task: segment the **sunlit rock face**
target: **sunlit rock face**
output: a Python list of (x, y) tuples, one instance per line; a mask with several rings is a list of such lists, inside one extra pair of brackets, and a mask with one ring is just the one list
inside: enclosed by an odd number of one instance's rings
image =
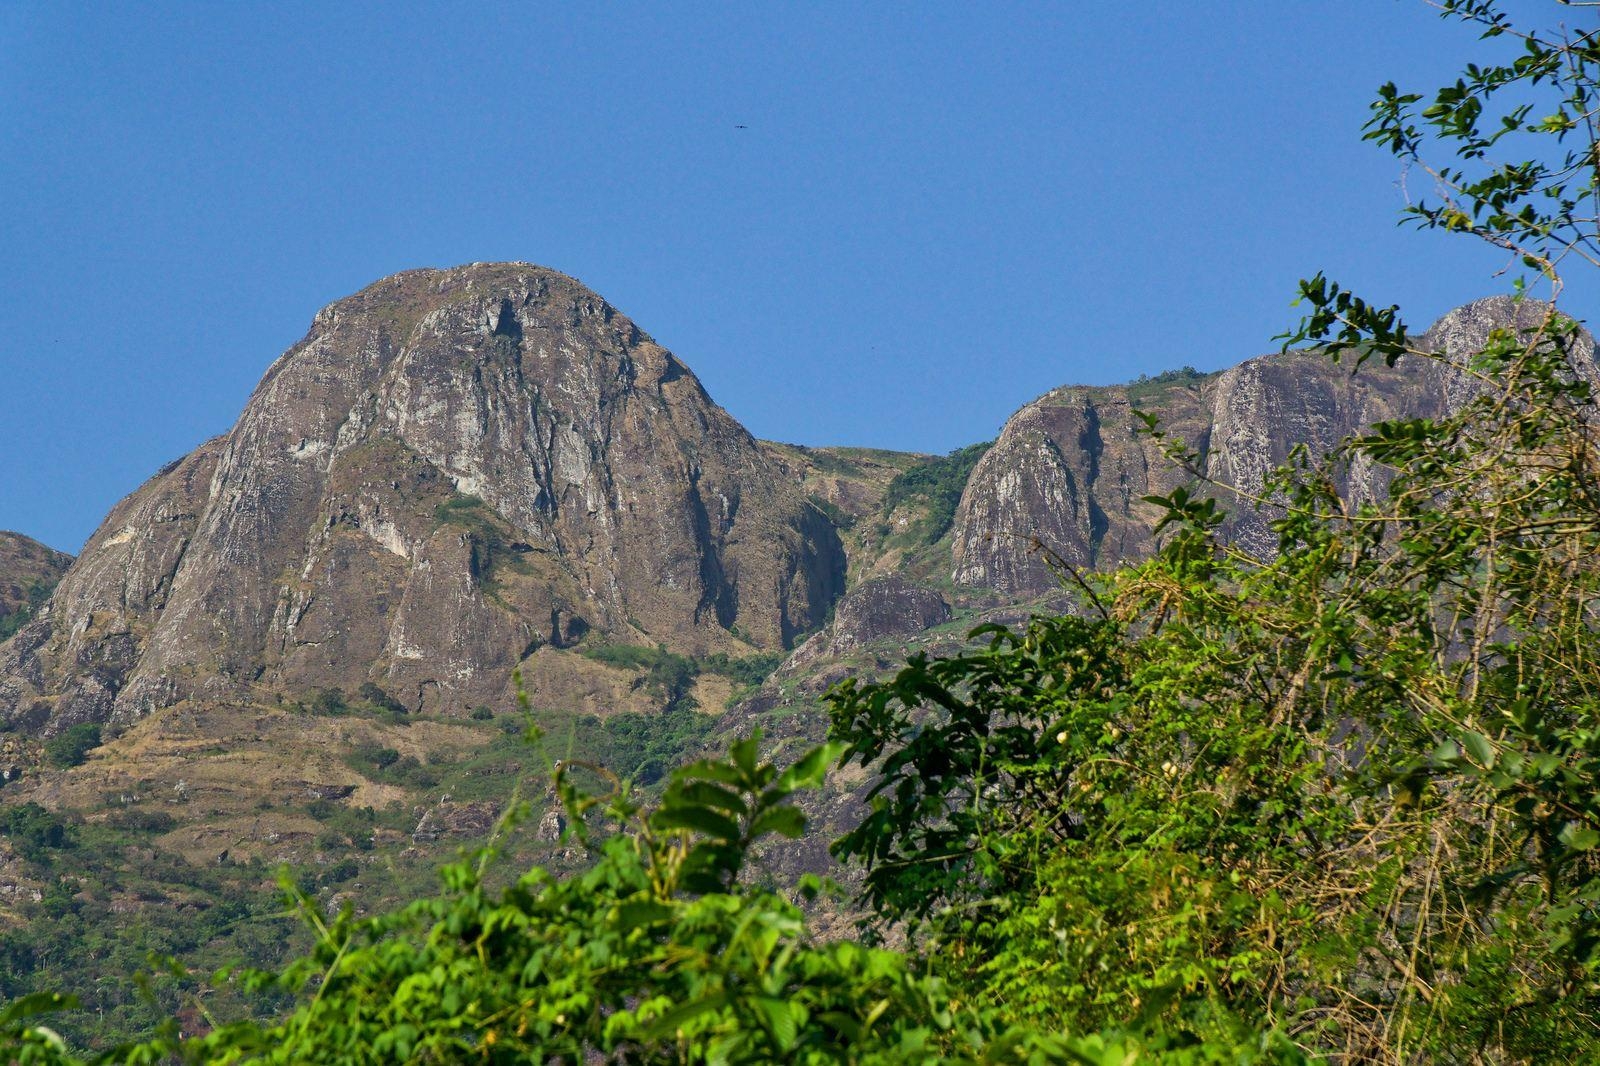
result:
[(827, 627), (796, 648), (782, 668), (788, 674), (821, 660), (838, 658), (881, 640), (909, 637), (950, 620), (952, 613), (950, 605), (936, 589), (910, 582), (898, 573), (860, 581), (838, 604), (834, 617)]
[[(1147, 558), (1157, 545), (1152, 530), (1162, 511), (1142, 498), (1166, 493), (1192, 480), (1143, 429), (1135, 408), (1156, 414), (1169, 438), (1185, 441), (1207, 476), (1239, 491), (1218, 493), (1230, 515), (1225, 530), (1233, 542), (1258, 555), (1274, 551), (1270, 508), (1257, 509), (1265, 477), (1302, 444), (1316, 457), (1379, 420), (1439, 416), (1457, 408), (1472, 395), (1472, 379), (1449, 368), (1482, 349), (1492, 328), (1532, 328), (1544, 319), (1545, 306), (1501, 297), (1478, 301), (1448, 313), (1418, 340), (1418, 347), (1445, 354), (1446, 359), (1408, 358), (1391, 368), (1371, 360), (1356, 372), (1351, 358), (1339, 363), (1314, 353), (1289, 353), (1258, 357), (1216, 374), (1148, 386), (1058, 388), (1017, 411), (969, 478), (955, 520), (952, 577), (957, 583), (1018, 595), (1036, 594), (1059, 586), (1058, 567), (1103, 568)], [(1359, 461), (1340, 473), (1338, 489), (1350, 504), (1379, 498), (1387, 487), (1387, 473)], [(1576, 364), (1594, 376), (1593, 342), (1582, 337)]]
[(685, 366), (597, 295), (562, 274), (521, 263), (397, 274), (321, 311), (307, 336), (271, 366), (233, 430), (164, 470), (113, 511), (63, 581), (48, 609), (0, 651), (0, 718), (52, 732), (77, 720), (120, 721), (188, 697), (287, 694), (374, 682), (412, 709), (456, 711), (506, 699), (513, 667), (541, 644), (568, 645), (590, 632), (692, 652), (784, 647), (821, 622), (843, 586), (844, 556), (835, 528), (769, 462), (750, 435), (712, 400)]

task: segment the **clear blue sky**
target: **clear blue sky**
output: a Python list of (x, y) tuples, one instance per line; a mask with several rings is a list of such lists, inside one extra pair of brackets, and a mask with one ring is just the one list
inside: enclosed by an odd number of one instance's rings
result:
[(268, 362), (303, 334), (317, 308), (398, 269), (504, 259), (531, 260), (580, 277), (683, 358), (722, 405), (766, 439), (940, 451), (990, 437), (1015, 408), (1058, 383), (1109, 383), (1187, 363), (1211, 370), (1264, 351), (1296, 314), (1288, 307), (1296, 279), (1321, 269), (1424, 320), (1504, 285), (1489, 278), (1498, 261), (1461, 240), (1397, 230), (1397, 165), (1358, 136), (1374, 86), (1388, 79), (1430, 88), (1476, 51), (1475, 35), (1440, 20), (1419, 0), (994, 4), (80, 4), (0, 2), (0, 524), (75, 551), (115, 501), (168, 461), (230, 426)]

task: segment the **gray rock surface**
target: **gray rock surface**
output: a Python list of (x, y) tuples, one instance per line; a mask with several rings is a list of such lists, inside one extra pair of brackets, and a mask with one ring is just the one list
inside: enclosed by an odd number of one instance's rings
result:
[(831, 623), (796, 649), (784, 666), (785, 672), (792, 672), (820, 660), (836, 658), (853, 650), (887, 638), (912, 636), (949, 620), (952, 615), (951, 607), (936, 589), (911, 583), (898, 574), (864, 580), (854, 587), (839, 603)]
[(409, 708), (454, 711), (506, 699), (511, 669), (539, 644), (567, 644), (591, 630), (690, 652), (782, 647), (821, 621), (843, 587), (844, 558), (837, 532), (676, 358), (598, 296), (564, 275), (521, 263), (397, 274), (319, 312), (308, 335), (272, 365), (232, 431), (163, 471), (115, 508), (64, 580), (48, 610), (0, 651), (0, 719), (52, 731), (81, 720), (125, 721), (187, 697), (238, 698), (338, 686), (349, 693), (370, 679)]
[[(1419, 341), (1419, 347), (1445, 354), (1445, 360), (1411, 356), (1392, 368), (1371, 360), (1356, 372), (1350, 357), (1338, 364), (1319, 354), (1293, 352), (1255, 358), (1219, 373), (1162, 385), (1058, 388), (1024, 407), (1008, 421), (995, 445), (974, 468), (958, 509), (954, 529), (952, 577), (956, 583), (1018, 596), (1034, 595), (1059, 586), (1053, 559), (1086, 570), (1146, 559), (1157, 545), (1151, 530), (1162, 512), (1142, 497), (1165, 494), (1192, 479), (1167, 459), (1133, 414), (1136, 408), (1157, 414), (1168, 435), (1187, 441), (1208, 477), (1241, 491), (1220, 499), (1231, 514), (1226, 529), (1232, 541), (1257, 554), (1274, 551), (1270, 507), (1256, 508), (1265, 477), (1299, 444), (1319, 456), (1378, 420), (1438, 416), (1457, 408), (1473, 393), (1471, 380), (1450, 366), (1482, 348), (1490, 330), (1502, 326), (1531, 327), (1543, 319), (1544, 305), (1498, 297), (1471, 303), (1444, 316)], [(1377, 498), (1386, 486), (1386, 472), (1357, 464), (1345, 473), (1338, 489), (1351, 504)], [(1593, 376), (1593, 341), (1586, 341), (1578, 363)]]

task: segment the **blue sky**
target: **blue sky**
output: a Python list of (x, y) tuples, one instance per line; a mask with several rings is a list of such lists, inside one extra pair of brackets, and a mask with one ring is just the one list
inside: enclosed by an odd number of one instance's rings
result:
[(1502, 289), (1497, 259), (1463, 240), (1396, 229), (1399, 167), (1358, 135), (1373, 88), (1387, 79), (1430, 88), (1479, 51), (1474, 34), (1439, 20), (1421, 0), (1099, 4), (469, 4), (80, 5), (0, 2), (0, 524), (75, 551), (113, 503), (165, 463), (230, 426), (268, 363), (303, 334), (317, 308), (398, 269), (500, 259), (530, 260), (576, 275), (692, 366), (715, 398), (759, 436), (816, 445), (851, 444), (940, 452), (993, 436), (1008, 414), (1063, 382), (1110, 383), (1188, 363), (1211, 370), (1264, 351), (1293, 320), (1294, 281), (1320, 269), (1425, 321), (1463, 301)]

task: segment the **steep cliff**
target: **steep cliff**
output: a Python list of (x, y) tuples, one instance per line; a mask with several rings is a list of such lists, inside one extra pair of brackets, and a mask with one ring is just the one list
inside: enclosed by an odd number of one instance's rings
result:
[[(1264, 477), (1301, 444), (1319, 455), (1376, 421), (1404, 417), (1438, 417), (1470, 395), (1471, 381), (1450, 365), (1480, 349), (1494, 327), (1535, 324), (1544, 312), (1539, 305), (1492, 297), (1449, 312), (1419, 339), (1419, 347), (1446, 354), (1447, 359), (1408, 358), (1391, 368), (1371, 360), (1357, 371), (1351, 359), (1337, 364), (1319, 353), (1293, 352), (1259, 357), (1212, 375), (1187, 375), (1130, 386), (1058, 388), (1017, 411), (972, 474), (956, 513), (951, 576), (958, 583), (1025, 597), (1057, 587), (1051, 556), (1087, 570), (1146, 558), (1156, 545), (1151, 530), (1161, 512), (1142, 497), (1165, 494), (1191, 479), (1163, 456), (1134, 412), (1153, 412), (1169, 435), (1188, 441), (1207, 476), (1240, 492), (1221, 494), (1230, 514), (1227, 530), (1233, 541), (1256, 553), (1272, 550), (1271, 508), (1258, 509), (1252, 498), (1260, 495)], [(1354, 504), (1383, 492), (1385, 472), (1360, 465), (1346, 472), (1340, 492)], [(1592, 341), (1582, 362), (1593, 372)]]
[(455, 711), (505, 697), (512, 668), (541, 645), (567, 646), (591, 630), (692, 652), (785, 647), (822, 621), (844, 584), (844, 552), (833, 524), (706, 393), (686, 367), (602, 299), (567, 276), (522, 263), (397, 274), (319, 312), (308, 335), (271, 366), (233, 430), (163, 471), (115, 508), (64, 579), (51, 604), (0, 652), (0, 719), (50, 731), (80, 720), (125, 721), (188, 697), (226, 698), (375, 684), (411, 709)]

